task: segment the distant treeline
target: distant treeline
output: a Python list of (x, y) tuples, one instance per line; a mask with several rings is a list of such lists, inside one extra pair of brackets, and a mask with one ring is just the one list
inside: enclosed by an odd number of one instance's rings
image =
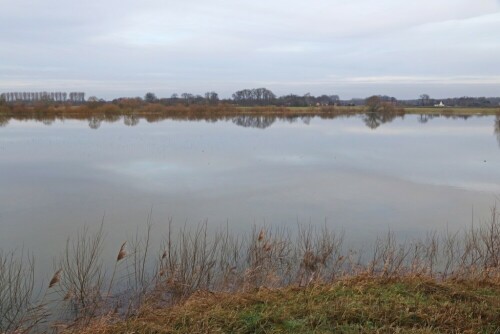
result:
[(442, 102), (445, 106), (460, 107), (496, 107), (500, 106), (500, 97), (471, 97), (463, 96), (465, 97), (443, 98), (439, 99), (435, 98), (431, 98), (428, 94), (422, 94), (418, 99), (410, 100), (402, 100), (401, 104), (409, 106), (433, 106)]
[[(340, 99), (338, 95), (323, 95), (316, 97), (308, 93), (302, 96), (293, 94), (277, 97), (271, 90), (264, 88), (248, 89), (240, 90), (232, 94), (232, 98), (226, 99), (220, 99), (216, 92), (208, 92), (203, 95), (196, 95), (188, 93), (179, 94), (174, 94), (169, 98), (157, 98), (154, 93), (147, 93), (143, 100), (149, 103), (158, 103), (168, 105), (174, 105), (182, 103), (187, 104), (214, 104), (225, 103), (234, 104), (242, 106), (269, 106), (302, 107), (306, 107), (319, 105), (323, 106), (334, 105), (340, 105)], [(118, 102), (127, 98), (118, 98), (111, 102)]]
[[(289, 94), (290, 95), (276, 96), (271, 90), (264, 88), (257, 88), (253, 89), (246, 89), (238, 91), (232, 94), (232, 98), (224, 99), (220, 99), (216, 92), (208, 92), (203, 95), (196, 95), (188, 93), (174, 94), (168, 98), (159, 98), (153, 93), (147, 93), (144, 98), (134, 98), (137, 102), (158, 103), (166, 105), (190, 104), (215, 104), (224, 103), (233, 104), (241, 106), (268, 106), (291, 107), (332, 106), (364, 106), (372, 96), (364, 98), (355, 98), (348, 100), (341, 100), (339, 95), (325, 95), (315, 96), (308, 93), (303, 95)], [(455, 107), (496, 107), (500, 106), (500, 97), (464, 97), (437, 99), (431, 98), (426, 94), (422, 94), (418, 99), (400, 100), (394, 97), (385, 95), (374, 95), (381, 101), (396, 106), (420, 106), (424, 107), (437, 105), (442, 101), (446, 106)], [(111, 102), (118, 103), (131, 98), (118, 98)], [(88, 100), (98, 101), (95, 97)]]
[(81, 103), (85, 102), (85, 92), (70, 92), (69, 94), (65, 92), (48, 92), (44, 91), (42, 92), (8, 92), (0, 94), (0, 99), (6, 102), (37, 102), (41, 101), (66, 102)]
[[(315, 96), (308, 93), (303, 95), (292, 94), (280, 96), (276, 96), (271, 90), (264, 88), (256, 88), (239, 90), (232, 94), (231, 98), (221, 99), (216, 91), (207, 92), (203, 95), (187, 93), (173, 94), (167, 98), (160, 98), (151, 92), (146, 93), (144, 97), (123, 97), (109, 101), (115, 104), (120, 104), (126, 101), (132, 104), (154, 103), (168, 106), (181, 104), (190, 105), (217, 105), (223, 103), (246, 107), (257, 106), (300, 107), (323, 106), (358, 106), (365, 105), (370, 98), (355, 98), (348, 100), (341, 100), (338, 95), (325, 95)], [(500, 107), (500, 97), (467, 97), (445, 98), (440, 99), (432, 98), (427, 94), (421, 94), (419, 98), (402, 100), (386, 95), (376, 95), (376, 97), (385, 103), (389, 103), (395, 106), (409, 106), (413, 107), (420, 106), (424, 107), (433, 106), (442, 102), (445, 106), (456, 107)], [(8, 92), (0, 94), (0, 103), (24, 103), (28, 104), (40, 102), (51, 103), (49, 102), (80, 104), (86, 102), (90, 104), (101, 104), (110, 102), (91, 95), (86, 101), (84, 92), (73, 92), (69, 93), (61, 92)]]
[(7, 102), (37, 102), (42, 101), (82, 103), (85, 102), (85, 93), (81, 92), (73, 92), (69, 93), (63, 92), (9, 92), (0, 94), (0, 100)]

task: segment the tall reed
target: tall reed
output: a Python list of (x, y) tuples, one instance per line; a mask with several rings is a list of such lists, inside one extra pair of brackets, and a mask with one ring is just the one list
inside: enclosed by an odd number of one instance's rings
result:
[(357, 276), (378, 278), (425, 277), (436, 280), (458, 279), (463, 280), (486, 281), (492, 284), (500, 284), (500, 218), (497, 208), (493, 206), (489, 221), (473, 226), (461, 232), (430, 232), (421, 238), (400, 241), (392, 230), (375, 240), (371, 249), (363, 251), (346, 247), (344, 232), (333, 232), (325, 226), (319, 228), (309, 225), (299, 225), (297, 229), (262, 227), (254, 226), (249, 233), (237, 235), (231, 233), (228, 226), (210, 231), (206, 222), (191, 228), (185, 226), (175, 229), (171, 220), (167, 223), (165, 238), (160, 244), (153, 244), (151, 238), (154, 228), (150, 212), (144, 232), (139, 231), (125, 243), (116, 244), (113, 270), (106, 272), (103, 257), (104, 233), (102, 224), (93, 234), (86, 227), (67, 241), (65, 250), (41, 299), (35, 299), (34, 261), (32, 256), (0, 253), (0, 331), (7, 332), (23, 328), (27, 333), (47, 318), (46, 304), (53, 301), (52, 291), (57, 291), (58, 302), (69, 312), (70, 318), (64, 318), (75, 326), (84, 324), (94, 316), (109, 314), (127, 316), (133, 314), (145, 303), (162, 306), (178, 302), (201, 290), (231, 292), (251, 290), (264, 287), (271, 289), (293, 285), (300, 287)]

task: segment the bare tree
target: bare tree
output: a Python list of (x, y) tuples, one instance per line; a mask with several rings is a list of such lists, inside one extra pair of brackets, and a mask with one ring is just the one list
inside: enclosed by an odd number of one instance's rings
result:
[(425, 106), (429, 104), (430, 96), (427, 94), (422, 94), (420, 95), (421, 105), (424, 106)]
[(144, 97), (144, 101), (148, 103), (154, 103), (158, 102), (158, 99), (154, 93), (150, 92), (147, 92)]
[(205, 99), (208, 104), (217, 104), (219, 102), (219, 98), (217, 93), (212, 91), (213, 92), (209, 92), (205, 93)]

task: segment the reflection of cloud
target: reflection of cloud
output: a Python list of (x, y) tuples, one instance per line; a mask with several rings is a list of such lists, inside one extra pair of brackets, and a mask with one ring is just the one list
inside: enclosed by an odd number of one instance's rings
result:
[(500, 183), (484, 182), (476, 181), (472, 180), (454, 179), (450, 179), (445, 182), (441, 180), (430, 177), (420, 180), (414, 179), (409, 180), (421, 184), (426, 184), (440, 186), (445, 186), (458, 188), (470, 191), (486, 192), (496, 194), (500, 193)]
[(500, 184), (490, 183), (470, 182), (458, 182), (454, 184), (458, 187), (470, 190), (489, 192), (496, 194), (500, 193)]
[(313, 156), (298, 155), (261, 155), (254, 158), (260, 161), (267, 162), (272, 164), (285, 165), (296, 165), (298, 166), (313, 165), (319, 162), (321, 160)]
[(183, 166), (178, 164), (169, 162), (161, 161), (144, 160), (142, 161), (134, 161), (129, 163), (117, 164), (113, 164), (99, 165), (98, 168), (112, 172), (131, 176), (136, 177), (143, 177), (147, 176), (148, 178), (153, 177), (160, 175), (174, 173), (188, 173), (192, 171), (191, 167), (187, 166)]
[(362, 126), (350, 126), (337, 129), (327, 134), (335, 135), (343, 133), (354, 134), (365, 134), (383, 136), (437, 136), (460, 135), (483, 135), (490, 132), (491, 128), (487, 126), (458, 126), (448, 127), (444, 126), (430, 127), (400, 127), (396, 128), (392, 127), (383, 127), (379, 128), (375, 131), (369, 128)]

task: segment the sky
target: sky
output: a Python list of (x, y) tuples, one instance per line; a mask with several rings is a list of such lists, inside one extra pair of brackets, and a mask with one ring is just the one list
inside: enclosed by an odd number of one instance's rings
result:
[(159, 97), (168, 97), (174, 93), (202, 94), (208, 91), (217, 91), (221, 97), (230, 97), (234, 91), (247, 88), (267, 87), (277, 94), (336, 94), (345, 99), (381, 94), (409, 100), (425, 93), (434, 98), (464, 96), (500, 96), (500, 0), (424, 0), (411, 2), (398, 0), (266, 0), (243, 1), (237, 0), (180, 0), (94, 0), (78, 1), (46, 0), (0, 0), (0, 92), (17, 91), (84, 91), (89, 96), (108, 99), (124, 96), (143, 96), (147, 92), (153, 92)]

